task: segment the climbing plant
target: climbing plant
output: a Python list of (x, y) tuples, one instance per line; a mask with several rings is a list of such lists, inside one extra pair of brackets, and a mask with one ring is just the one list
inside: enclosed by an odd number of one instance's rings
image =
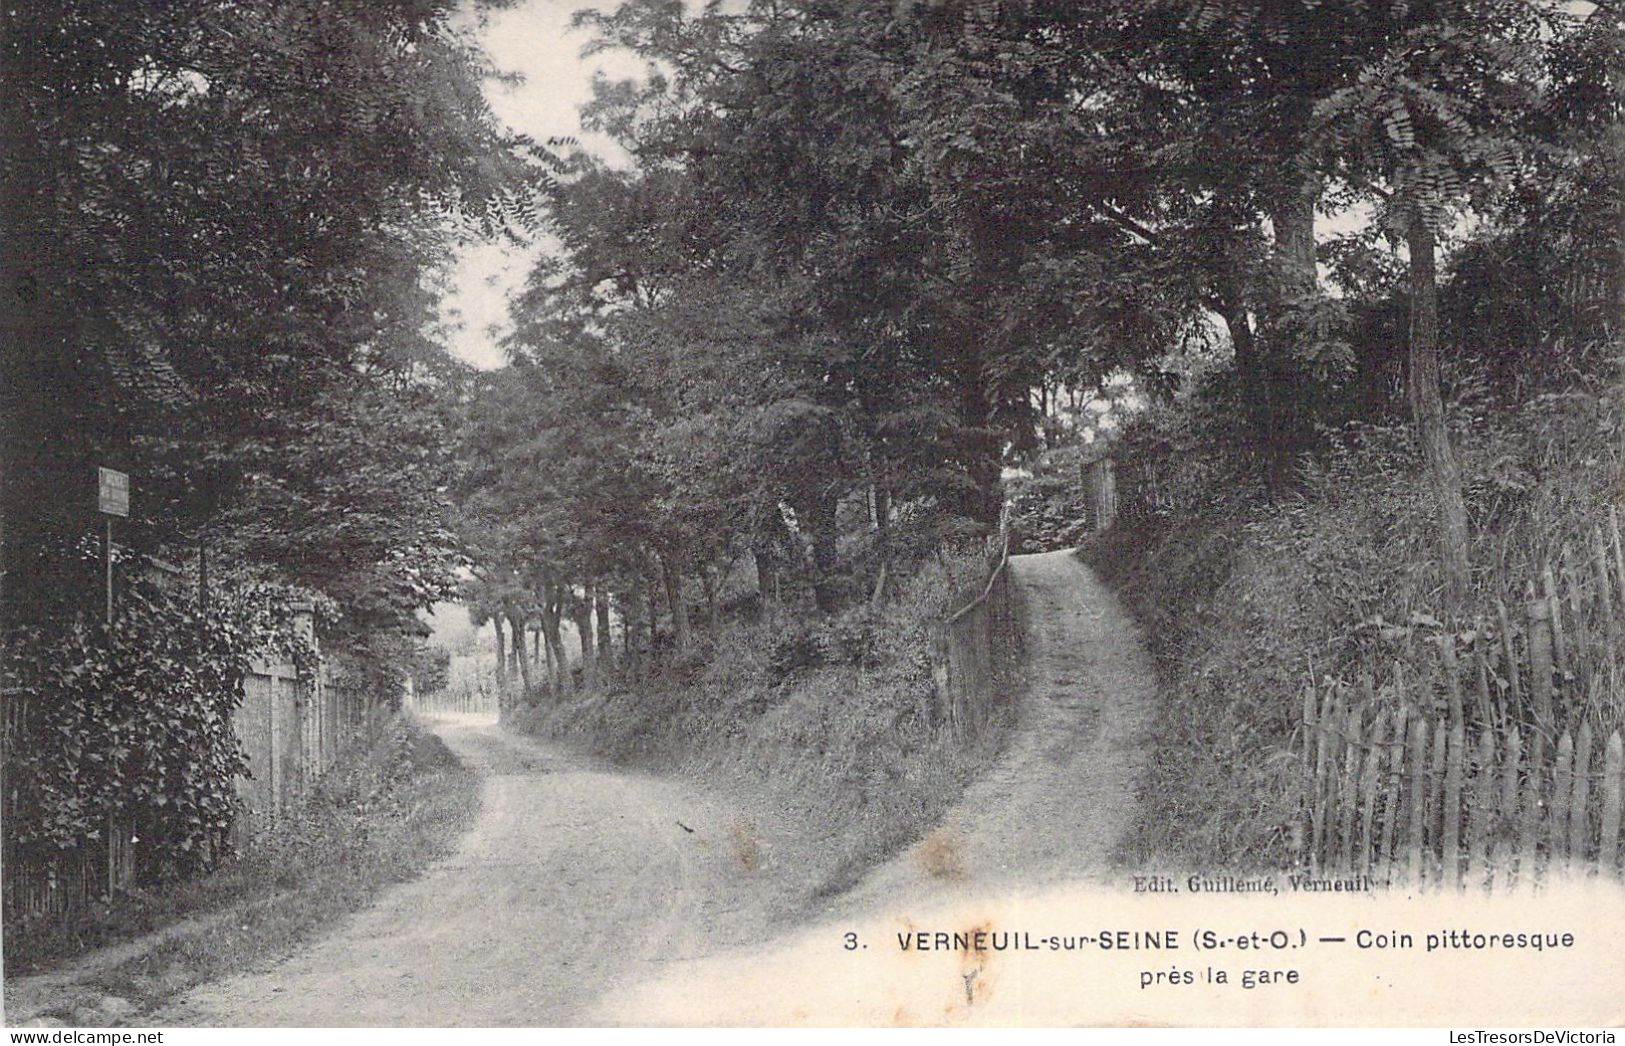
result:
[(192, 597), (137, 584), (123, 595), (112, 623), (78, 618), (59, 630), (15, 629), (0, 650), (0, 685), (29, 711), (13, 728), (7, 768), (7, 831), (16, 856), (46, 859), (97, 840), (111, 820), (131, 826), (143, 876), (159, 878), (192, 873), (211, 866), (229, 851), (229, 834), (239, 807), (233, 782), (248, 769), (232, 724), (251, 656), (270, 651), (311, 666), (315, 652), (289, 628), (286, 594), (255, 586), (213, 596), (207, 611)]

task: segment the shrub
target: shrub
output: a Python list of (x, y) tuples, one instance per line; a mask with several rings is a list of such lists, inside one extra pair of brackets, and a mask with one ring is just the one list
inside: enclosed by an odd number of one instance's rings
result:
[[(1163, 699), (1156, 713), (1157, 754), (1144, 789), (1146, 816), (1134, 848), (1212, 867), (1277, 864), (1287, 859), (1282, 828), (1299, 813), (1301, 781), (1289, 752), (1307, 682), (1374, 680), (1379, 698), (1390, 692), (1395, 662), (1422, 655), (1421, 641), (1438, 637), (1440, 576), (1437, 564), (1433, 497), (1406, 425), (1353, 425), (1322, 433), (1317, 453), (1301, 460), (1293, 487), (1272, 493), (1227, 478), (1246, 463), (1212, 440), (1190, 450), (1194, 456), (1178, 501), (1086, 543), (1085, 556), (1139, 616), (1162, 675)], [(1472, 524), (1475, 613), (1490, 622), (1495, 599), (1513, 600), (1544, 563), (1559, 562), (1564, 545), (1581, 539), (1625, 490), (1625, 386), (1612, 372), (1520, 403), (1498, 403), (1470, 380), (1460, 384), (1451, 419)]]
[(938, 550), (904, 576), (881, 606), (859, 605), (827, 618), (806, 621), (769, 608), (758, 621), (728, 622), (696, 672), (641, 681), (611, 680), (601, 693), (531, 710), (517, 725), (534, 733), (582, 740), (597, 753), (627, 763), (644, 763), (734, 783), (773, 809), (773, 817), (798, 823), (800, 837), (822, 841), (816, 853), (803, 854), (812, 893), (828, 893), (848, 885), (863, 869), (926, 831), (996, 751), (1002, 734), (995, 729), (968, 751), (958, 745), (936, 715), (930, 639), (932, 625), (978, 593), (986, 579), (988, 544), (977, 538), (958, 551)]

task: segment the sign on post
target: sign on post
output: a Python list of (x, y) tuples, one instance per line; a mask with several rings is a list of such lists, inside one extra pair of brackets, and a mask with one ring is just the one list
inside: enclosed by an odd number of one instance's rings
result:
[(127, 518), (129, 514), (130, 483), (128, 474), (103, 467), (98, 469), (99, 480), (98, 493), (98, 508), (100, 512)]
[(98, 470), (98, 510), (107, 516), (104, 555), (106, 586), (106, 617), (110, 626), (113, 620), (114, 604), (113, 529), (112, 515), (127, 518), (129, 514), (130, 483), (128, 474), (101, 466)]

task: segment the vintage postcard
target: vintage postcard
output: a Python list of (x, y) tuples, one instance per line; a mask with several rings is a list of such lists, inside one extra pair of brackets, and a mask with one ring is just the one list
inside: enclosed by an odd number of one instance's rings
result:
[(1608, 1043), (1625, 1009), (1625, 13), (1609, 2), (1188, 0), (19, 0), (5, 10), (0, 509), (0, 861), (4, 890), (4, 1023), (13, 1028), (1099, 1027), (1451, 1028), (1454, 1042)]

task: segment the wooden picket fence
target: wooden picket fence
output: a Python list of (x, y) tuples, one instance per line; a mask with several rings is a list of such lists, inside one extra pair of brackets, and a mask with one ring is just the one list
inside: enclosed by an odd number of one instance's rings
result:
[(1581, 542), (1571, 542), (1524, 587), (1518, 614), (1497, 599), (1492, 622), (1481, 619), (1458, 631), (1431, 620), (1405, 631), (1411, 638), (1397, 657), (1385, 649), (1386, 664), (1369, 664), (1357, 683), (1312, 679), (1304, 694), (1300, 751), (1307, 810), (1296, 841), (1298, 861), (1320, 872), (1370, 875), (1389, 881), (1446, 888), (1530, 886), (1555, 867), (1619, 879), (1622, 776), (1621, 725), (1625, 720), (1625, 546), (1614, 510)]
[(1492, 727), (1470, 731), (1462, 724), (1425, 716), (1403, 706), (1389, 710), (1362, 703), (1345, 705), (1338, 691), (1329, 689), (1317, 702), (1312, 694), (1305, 702), (1303, 769), (1308, 783), (1309, 817), (1301, 842), (1300, 861), (1318, 873), (1371, 875), (1379, 881), (1443, 888), (1530, 886), (1554, 866), (1620, 878), (1621, 800), (1625, 785), (1625, 752), (1617, 729), (1599, 747), (1589, 723), (1549, 744), (1537, 733), (1527, 738), (1517, 726), (1504, 733)]

